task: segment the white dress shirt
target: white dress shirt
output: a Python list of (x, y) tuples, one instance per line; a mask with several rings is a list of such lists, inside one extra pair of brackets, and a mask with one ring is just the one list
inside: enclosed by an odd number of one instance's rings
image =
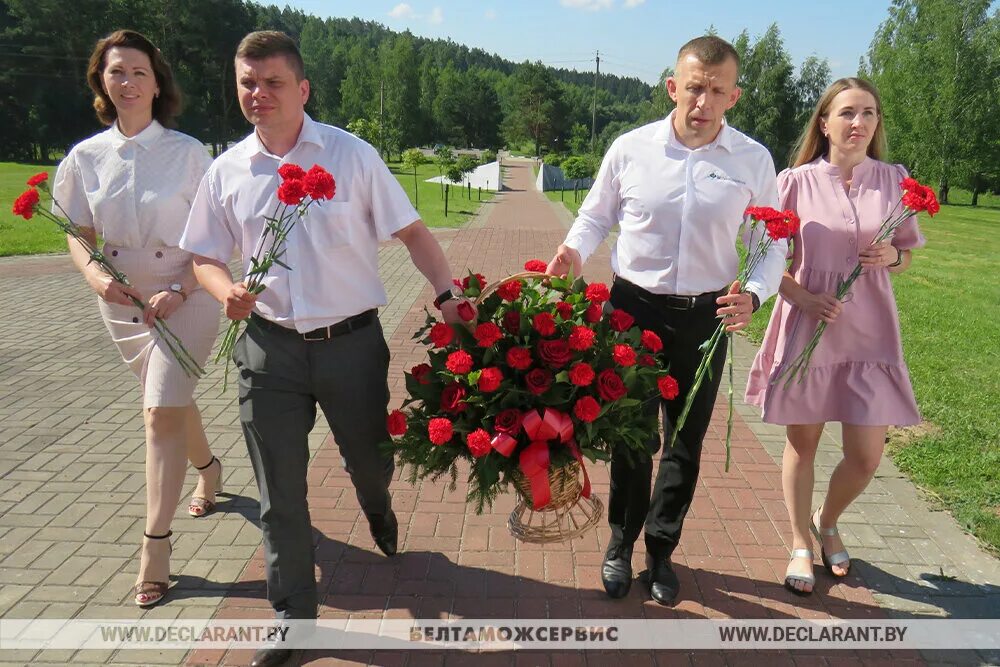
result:
[(226, 263), (237, 246), (241, 253), (244, 273), (248, 271), (264, 226), (264, 216), (274, 216), (277, 205), (278, 167), (291, 162), (307, 170), (316, 163), (331, 173), (337, 183), (334, 199), (314, 203), (287, 236), (283, 261), (292, 271), (274, 264), (264, 281), (266, 288), (258, 297), (256, 309), (262, 317), (302, 333), (330, 325), (369, 309), (386, 305), (388, 300), (378, 272), (378, 244), (420, 218), (409, 199), (373, 147), (342, 129), (315, 122), (306, 115), (296, 145), (282, 158), (269, 153), (255, 132), (217, 158), (202, 180), (180, 246), (188, 251)]
[[(609, 148), (591, 188), (564, 243), (580, 252), (584, 262), (617, 224), (621, 230), (611, 256), (613, 272), (654, 294), (695, 295), (727, 287), (737, 276), (739, 261), (736, 244), (747, 206), (778, 206), (775, 169), (770, 154), (763, 146), (724, 123), (715, 141), (696, 149), (687, 148), (676, 137), (672, 126), (673, 111), (666, 119), (646, 125), (619, 137)], [(785, 266), (787, 242), (776, 241), (744, 287), (758, 295), (761, 303), (777, 292)], [(744, 238), (756, 247), (761, 231), (752, 240)]]
[(155, 120), (134, 138), (123, 135), (115, 123), (107, 130), (85, 140), (74, 147), (60, 164), (53, 182), (53, 194), (63, 210), (53, 206), (53, 213), (68, 217), (80, 227), (92, 227), (110, 245), (137, 249), (178, 246), (187, 218), (187, 214), (202, 177), (213, 160), (205, 147), (193, 137), (165, 128)]

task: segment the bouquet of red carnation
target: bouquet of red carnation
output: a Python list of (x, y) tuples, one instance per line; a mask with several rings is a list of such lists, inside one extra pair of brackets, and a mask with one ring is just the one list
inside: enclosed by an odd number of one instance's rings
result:
[[(413, 336), (430, 345), (427, 360), (405, 374), (408, 399), (388, 416), (388, 430), (395, 440), (385, 445), (410, 472), (410, 482), (449, 474), (454, 489), (460, 460), (470, 463), (468, 499), (480, 514), (512, 480), (533, 510), (555, 509), (548, 475), (556, 469), (581, 467), (584, 479), (580, 495), (590, 497), (589, 483), (582, 460), (609, 460), (611, 454), (649, 456), (646, 443), (657, 430), (657, 414), (644, 410), (643, 402), (676, 397), (676, 382), (664, 371), (658, 354), (664, 345), (655, 333), (634, 328), (632, 316), (621, 310), (603, 312), (610, 293), (605, 284), (549, 276), (530, 270), (488, 287), (483, 275), (472, 273), (458, 284), (466, 297), (478, 298), (478, 318), (465, 327), (438, 322), (428, 313), (425, 325)], [(544, 270), (544, 263), (533, 259), (525, 267)]]
[[(913, 178), (907, 177), (900, 182), (902, 192), (894, 207), (882, 223), (872, 242), (873, 245), (892, 238), (897, 228), (910, 217), (924, 210), (932, 217), (941, 209), (933, 189), (921, 184)], [(826, 321), (820, 321), (814, 334), (801, 353), (772, 380), (772, 384), (776, 384), (781, 378), (785, 378), (785, 389), (797, 377), (800, 382), (807, 372), (810, 359), (827, 325)], [(863, 267), (859, 261), (847, 278), (840, 282), (836, 294), (837, 299), (843, 301), (848, 295), (853, 284), (862, 273)]]
[[(244, 279), (245, 288), (252, 294), (260, 294), (267, 287), (262, 283), (274, 264), (293, 270), (280, 260), (286, 251), (283, 244), (291, 230), (314, 203), (333, 198), (336, 190), (335, 181), (332, 175), (319, 165), (313, 165), (307, 172), (296, 164), (286, 163), (277, 170), (282, 180), (277, 192), (278, 202), (273, 216), (265, 218), (265, 225), (250, 262), (251, 266)], [(241, 321), (232, 321), (228, 326), (216, 358), (216, 362), (230, 355), (239, 336)]]
[[(756, 268), (766, 255), (774, 241), (791, 238), (798, 230), (801, 221), (794, 212), (789, 210), (779, 211), (769, 207), (748, 207), (745, 212), (747, 220), (749, 239), (748, 246), (750, 250), (736, 279), (741, 285), (745, 285)], [(725, 470), (728, 471), (730, 460), (734, 408), (733, 347), (731, 338), (732, 334), (725, 331), (726, 324), (723, 320), (710, 338), (698, 348), (703, 351), (703, 357), (696, 371), (693, 384), (686, 397), (684, 406), (677, 422), (674, 426), (670, 446), (674, 444), (686, 420), (695, 397), (705, 377), (711, 375), (711, 361), (723, 335), (729, 336), (727, 367), (729, 377), (727, 430), (725, 446), (726, 452)], [(753, 241), (759, 231), (761, 235), (755, 246)]]
[[(16, 199), (12, 209), (14, 214), (29, 221), (36, 214), (53, 222), (65, 233), (77, 240), (90, 253), (90, 262), (95, 263), (116, 281), (125, 285), (131, 284), (125, 274), (115, 268), (111, 261), (85, 237), (79, 226), (71, 220), (69, 216), (52, 194), (47, 182), (48, 175), (45, 171), (28, 178), (27, 184), (29, 188)], [(185, 374), (191, 377), (199, 378), (204, 375), (204, 370), (186, 349), (179, 337), (171, 331), (163, 319), (156, 317), (154, 328), (171, 353), (176, 358)], [(51, 200), (53, 206), (61, 212), (62, 217), (54, 215), (48, 208), (40, 206), (40, 190)], [(129, 296), (133, 305), (141, 310), (145, 309), (146, 305), (134, 297)]]

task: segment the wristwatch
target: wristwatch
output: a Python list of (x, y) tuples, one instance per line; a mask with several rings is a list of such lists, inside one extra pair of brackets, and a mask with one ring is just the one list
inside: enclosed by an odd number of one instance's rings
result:
[(441, 293), (434, 299), (433, 304), (436, 308), (440, 310), (444, 302), (457, 298), (458, 298), (450, 287), (447, 291)]
[(750, 292), (752, 300), (752, 313), (756, 313), (760, 307), (760, 300), (758, 295), (754, 292)]
[(900, 266), (902, 262), (902, 251), (896, 246), (897, 253), (897, 257), (896, 261), (888, 265), (888, 268), (891, 268)]
[(182, 284), (178, 283), (174, 283), (169, 286), (169, 291), (181, 295), (183, 300), (186, 301), (187, 297), (187, 293), (183, 288)]

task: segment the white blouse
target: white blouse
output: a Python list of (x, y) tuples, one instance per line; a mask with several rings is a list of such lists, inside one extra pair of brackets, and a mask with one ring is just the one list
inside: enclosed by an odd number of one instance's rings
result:
[(125, 137), (116, 125), (77, 144), (59, 165), (53, 184), (53, 194), (63, 210), (53, 207), (54, 214), (68, 217), (80, 227), (93, 227), (108, 244), (132, 248), (177, 247), (183, 233), (190, 208), (202, 177), (213, 160), (202, 144), (193, 137), (165, 128), (155, 120), (135, 137)]

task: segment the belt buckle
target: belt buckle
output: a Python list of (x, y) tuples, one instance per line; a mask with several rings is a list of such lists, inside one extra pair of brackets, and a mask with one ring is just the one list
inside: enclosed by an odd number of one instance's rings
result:
[(684, 297), (687, 301), (686, 309), (691, 309), (696, 306), (696, 302), (697, 296), (688, 295)]
[(320, 329), (315, 330), (312, 332), (307, 332), (302, 334), (302, 336), (305, 341), (314, 342), (322, 341), (326, 340), (330, 338), (330, 328), (332, 328), (328, 326), (323, 329), (323, 333), (320, 334), (319, 337), (310, 337), (310, 334), (321, 331)]

